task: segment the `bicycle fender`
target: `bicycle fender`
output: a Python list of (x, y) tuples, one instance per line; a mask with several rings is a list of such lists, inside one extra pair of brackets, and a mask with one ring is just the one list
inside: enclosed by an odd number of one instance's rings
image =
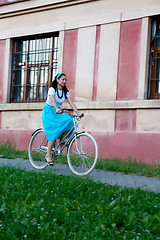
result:
[(39, 129), (35, 129), (32, 133), (32, 137), (37, 131), (42, 130), (43, 130), (43, 128), (37, 128)]

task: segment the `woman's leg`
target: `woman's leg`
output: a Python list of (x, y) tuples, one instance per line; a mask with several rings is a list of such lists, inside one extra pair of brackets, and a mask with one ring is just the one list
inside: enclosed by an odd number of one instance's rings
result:
[(48, 141), (48, 147), (47, 152), (46, 159), (49, 164), (53, 164), (52, 159), (51, 152), (53, 147), (55, 143), (55, 140), (51, 141)]
[(55, 140), (51, 141), (48, 141), (48, 146), (47, 155), (50, 156), (51, 156), (51, 152), (53, 147), (55, 143)]
[(60, 142), (64, 137), (65, 139), (65, 137), (68, 133), (70, 130), (63, 132), (63, 134), (61, 135)]

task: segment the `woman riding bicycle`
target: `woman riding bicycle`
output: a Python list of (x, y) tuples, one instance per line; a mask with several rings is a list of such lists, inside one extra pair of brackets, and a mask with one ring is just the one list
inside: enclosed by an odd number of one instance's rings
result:
[(72, 101), (70, 97), (70, 94), (66, 86), (66, 83), (67, 79), (65, 74), (63, 73), (58, 73), (55, 77), (54, 81), (53, 81), (51, 86), (48, 91), (47, 100), (42, 112), (42, 120), (44, 129), (47, 136), (48, 142), (48, 147), (47, 154), (45, 158), (48, 164), (52, 166), (53, 164), (51, 153), (51, 151), (54, 145), (56, 139), (63, 139), (72, 128), (74, 125), (73, 120), (70, 116), (65, 113), (62, 114), (62, 110), (60, 106), (64, 103), (65, 100), (67, 100), (71, 107), (76, 113), (78, 116), (79, 114), (78, 109)]

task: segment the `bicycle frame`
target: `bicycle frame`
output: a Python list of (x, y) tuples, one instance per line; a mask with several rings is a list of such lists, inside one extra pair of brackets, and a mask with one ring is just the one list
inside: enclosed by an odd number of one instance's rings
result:
[[(60, 140), (58, 144), (57, 145), (57, 141), (56, 140), (55, 147), (52, 148), (52, 154), (54, 155), (56, 151), (60, 157), (61, 153), (66, 146), (67, 146), (67, 150), (66, 153), (68, 152), (68, 148), (69, 144), (73, 138), (77, 136), (79, 133), (86, 132), (84, 131), (78, 132), (78, 127), (77, 120), (78, 122), (81, 118), (79, 116), (75, 116), (70, 114), (69, 111), (65, 110), (62, 111), (68, 114), (73, 118), (74, 124), (73, 128), (70, 130), (69, 131), (64, 138)], [(48, 139), (45, 145), (44, 147), (43, 144), (43, 143), (45, 139), (43, 139), (43, 140), (40, 146), (39, 145), (40, 151), (47, 152), (47, 147)], [(38, 131), (43, 129), (44, 128), (39, 128), (37, 129), (32, 132), (32, 136)], [(64, 142), (64, 141), (67, 137), (68, 136), (69, 136), (71, 132), (73, 132), (67, 141)], [(63, 146), (60, 144), (64, 143)], [(61, 146), (61, 149), (58, 148)]]
[[(78, 135), (80, 133), (84, 132), (86, 131), (78, 132), (78, 126), (77, 121), (80, 120), (80, 117), (72, 115), (66, 110), (63, 111), (66, 112), (68, 114), (73, 118), (74, 124), (73, 128), (68, 132), (66, 136), (62, 139), (61, 140), (58, 145), (54, 148), (54, 150), (58, 150), (58, 149), (60, 150), (60, 154), (67, 145), (67, 151), (65, 152), (68, 152), (68, 146), (72, 139)], [(72, 132), (73, 130), (73, 132), (69, 139), (68, 138), (66, 142), (65, 143), (64, 141), (71, 132)], [(64, 142), (64, 144), (62, 147), (61, 144), (63, 143)], [(60, 145), (61, 146), (61, 149), (59, 149)]]

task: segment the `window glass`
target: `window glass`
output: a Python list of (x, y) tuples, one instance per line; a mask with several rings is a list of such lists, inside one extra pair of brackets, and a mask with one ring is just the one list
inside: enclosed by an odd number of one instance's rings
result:
[(158, 47), (160, 47), (160, 21), (156, 21), (156, 40), (155, 38), (156, 42), (155, 45), (156, 49)]
[(155, 93), (159, 93), (160, 91), (160, 86), (159, 88), (160, 82), (160, 53), (157, 54), (156, 65), (156, 80)]

